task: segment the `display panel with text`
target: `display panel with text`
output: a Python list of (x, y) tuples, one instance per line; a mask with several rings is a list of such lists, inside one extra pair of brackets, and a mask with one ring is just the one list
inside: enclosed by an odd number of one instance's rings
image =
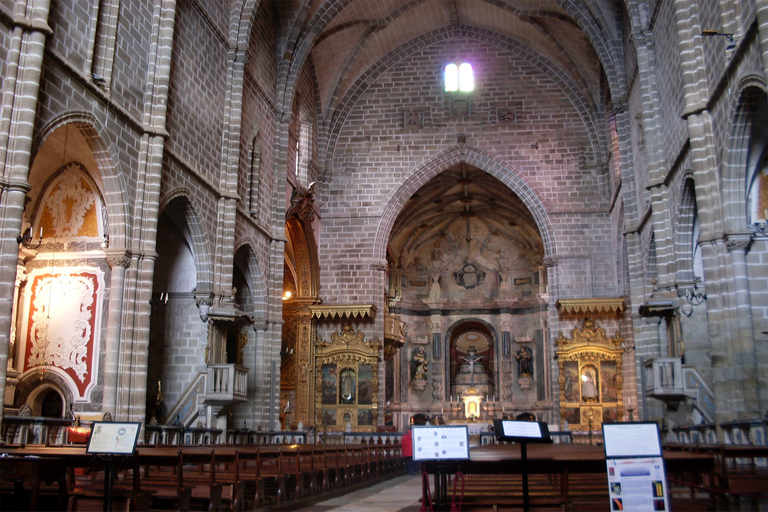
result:
[(444, 460), (469, 459), (469, 441), (468, 430), (466, 426), (413, 426), (412, 430), (413, 446), (413, 460)]
[(132, 454), (135, 449), (141, 427), (141, 423), (125, 422), (94, 422), (86, 452), (92, 454), (126, 454)]

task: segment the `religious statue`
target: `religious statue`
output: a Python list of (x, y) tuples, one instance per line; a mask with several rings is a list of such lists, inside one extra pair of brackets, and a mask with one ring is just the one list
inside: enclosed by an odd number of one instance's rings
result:
[(515, 357), (518, 362), (518, 377), (526, 377), (533, 378), (533, 355), (531, 350), (528, 346), (524, 346), (516, 353)]
[(426, 376), (428, 369), (428, 363), (426, 353), (423, 348), (419, 347), (413, 352), (412, 359), (413, 376), (413, 380), (426, 380)]
[(470, 348), (467, 357), (461, 358), (468, 363), (470, 368), (470, 385), (474, 387), (474, 368), (476, 363), (481, 360), (485, 356), (478, 356), (474, 348)]
[(339, 403), (347, 405), (348, 404), (355, 404), (355, 371), (349, 368), (345, 368), (341, 373), (339, 392)]
[(582, 397), (585, 401), (590, 402), (597, 401), (598, 397), (598, 391), (595, 380), (594, 370), (590, 369), (586, 369), (582, 375)]

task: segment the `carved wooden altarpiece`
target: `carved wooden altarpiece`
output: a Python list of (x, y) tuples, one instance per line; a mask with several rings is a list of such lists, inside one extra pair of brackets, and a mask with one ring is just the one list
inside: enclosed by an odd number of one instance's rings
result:
[(569, 339), (560, 333), (556, 339), (559, 374), (560, 405), (561, 427), (566, 420), (571, 431), (597, 430), (604, 421), (620, 421), (624, 414), (622, 361), (623, 350), (622, 345), (623, 339), (619, 336), (608, 338), (602, 328), (596, 326), (592, 320), (586, 319), (581, 328), (574, 328)]
[(363, 331), (355, 332), (349, 324), (345, 324), (340, 331), (336, 331), (332, 334), (330, 343), (318, 339), (315, 346), (315, 398), (316, 424), (321, 428), (328, 431), (344, 431), (349, 423), (353, 431), (375, 431), (377, 423), (378, 401), (378, 365), (381, 346), (377, 341), (366, 342)]

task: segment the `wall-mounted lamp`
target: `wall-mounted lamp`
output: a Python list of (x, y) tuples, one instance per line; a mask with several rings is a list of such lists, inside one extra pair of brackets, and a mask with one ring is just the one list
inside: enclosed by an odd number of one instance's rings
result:
[(727, 42), (725, 50), (728, 51), (733, 50), (736, 46), (734, 39), (734, 34), (730, 33), (722, 33), (717, 30), (713, 30), (702, 30), (701, 35), (704, 36), (720, 36), (725, 37)]
[(705, 293), (698, 289), (698, 286), (701, 281), (701, 277), (694, 277), (694, 284), (693, 288), (686, 288), (684, 291), (684, 296), (689, 304), (695, 306), (701, 305), (707, 298)]
[(101, 244), (101, 247), (105, 249), (109, 247), (109, 237), (108, 235), (104, 235), (103, 240)]
[(284, 351), (280, 351), (281, 358), (286, 358), (292, 356), (294, 352), (294, 350), (293, 348), (289, 348)]
[(283, 297), (282, 295), (282, 300), (285, 301), (291, 298), (292, 294), (292, 292), (288, 290), (287, 289), (284, 293)]
[(760, 234), (763, 236), (768, 236), (768, 221), (764, 220), (761, 220), (756, 222), (752, 224), (752, 228), (756, 231), (755, 232)]
[(37, 249), (41, 245), (43, 237), (43, 228), (41, 227), (39, 232), (39, 236), (37, 244), (33, 248), (32, 244), (32, 240), (33, 242), (31, 227), (30, 227), (21, 235), (17, 237), (17, 243), (28, 249)]

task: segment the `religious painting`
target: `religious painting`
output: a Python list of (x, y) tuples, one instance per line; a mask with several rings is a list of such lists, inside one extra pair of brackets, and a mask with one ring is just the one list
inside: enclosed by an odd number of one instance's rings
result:
[(577, 425), (581, 423), (580, 412), (580, 408), (577, 407), (573, 408), (565, 408), (565, 421), (567, 421), (569, 425)]
[(569, 361), (564, 363), (564, 378), (565, 382), (564, 395), (566, 403), (576, 403), (580, 402), (578, 394), (579, 387), (578, 368), (578, 361)]
[(322, 425), (336, 425), (336, 409), (322, 409)]
[(344, 368), (340, 373), (339, 398), (338, 404), (348, 405), (356, 403), (356, 373), (354, 369), (348, 368)]
[(605, 360), (600, 362), (602, 384), (601, 389), (603, 402), (617, 402), (617, 392), (616, 379), (617, 375), (616, 370), (616, 365), (615, 361), (607, 361)]
[(599, 375), (597, 367), (592, 364), (587, 364), (582, 367), (581, 374), (581, 397), (583, 402), (591, 403), (595, 403), (599, 401)]
[(373, 425), (373, 417), (371, 409), (358, 409), (357, 425)]
[(373, 402), (373, 388), (372, 384), (373, 378), (372, 369), (372, 365), (368, 364), (360, 364), (358, 367), (358, 403), (362, 405), (371, 405)]
[(604, 408), (603, 413), (602, 422), (614, 422), (618, 421), (618, 417), (617, 408), (612, 407), (610, 408)]
[(336, 399), (337, 377), (337, 364), (325, 364), (322, 368), (322, 405), (334, 405), (337, 403)]

